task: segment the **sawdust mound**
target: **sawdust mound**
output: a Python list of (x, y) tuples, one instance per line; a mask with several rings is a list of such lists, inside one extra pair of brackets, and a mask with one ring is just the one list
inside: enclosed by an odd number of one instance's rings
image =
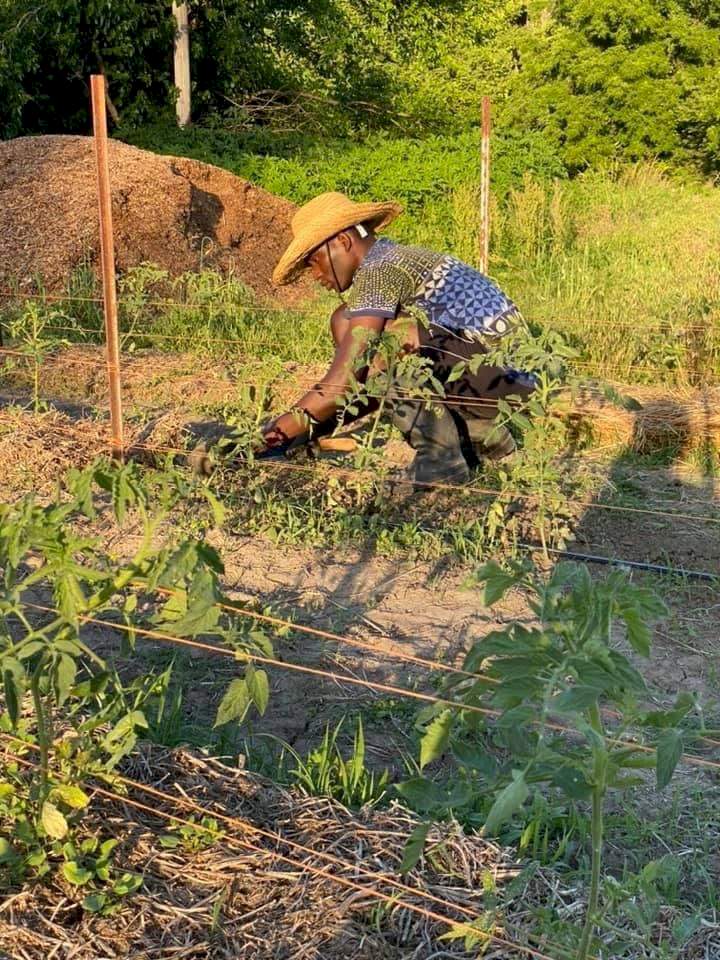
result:
[[(290, 222), (295, 206), (217, 167), (185, 158), (161, 156), (112, 140), (109, 149), (117, 269), (122, 272), (143, 262), (153, 263), (175, 275), (204, 266), (232, 272), (263, 298), (270, 295), (291, 303), (310, 294), (307, 281), (279, 290), (271, 285), (271, 271), (290, 238)], [(93, 139), (79, 136), (20, 137), (0, 145), (0, 284), (34, 285), (41, 278), (47, 289), (63, 289), (77, 265), (87, 260), (95, 266), (100, 256)]]

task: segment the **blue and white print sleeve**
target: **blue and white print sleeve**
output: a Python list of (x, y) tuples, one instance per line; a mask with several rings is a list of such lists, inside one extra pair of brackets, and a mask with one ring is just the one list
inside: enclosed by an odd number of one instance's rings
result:
[(363, 269), (359, 268), (347, 299), (347, 308), (350, 316), (372, 316), (390, 319), (396, 316), (401, 306), (412, 298), (412, 285), (406, 274), (388, 263), (379, 263)]

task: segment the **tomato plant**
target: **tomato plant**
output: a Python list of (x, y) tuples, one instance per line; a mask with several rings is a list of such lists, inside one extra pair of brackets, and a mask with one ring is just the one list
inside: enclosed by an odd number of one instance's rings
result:
[[(20, 771), (0, 784), (0, 817), (14, 826), (14, 838), (2, 840), (0, 860), (16, 871), (33, 867), (44, 873), (48, 855), (64, 855), (66, 863), (76, 863), (66, 847), (89, 799), (78, 784), (88, 777), (112, 778), (112, 769), (134, 747), (138, 734), (147, 729), (142, 693), (124, 697), (119, 679), (83, 634), (89, 620), (124, 626), (131, 648), (135, 643), (134, 628), (150, 625), (155, 631), (181, 638), (212, 637), (231, 646), (246, 664), (244, 672), (233, 680), (219, 711), (218, 724), (242, 718), (253, 705), (263, 713), (267, 704), (269, 689), (266, 674), (249, 662), (253, 652), (273, 653), (263, 631), (241, 629), (224, 606), (219, 580), (223, 568), (218, 554), (200, 538), (180, 539), (157, 547), (156, 541), (176, 504), (191, 497), (196, 489), (170, 468), (145, 481), (137, 465), (114, 466), (102, 461), (83, 471), (70, 472), (65, 493), (50, 505), (40, 505), (31, 495), (12, 505), (0, 505), (0, 658), (5, 704), (0, 726), (38, 747), (39, 767), (24, 794)], [(109, 505), (120, 525), (130, 513), (141, 521), (142, 535), (128, 558), (118, 560), (103, 550), (98, 539), (87, 534), (88, 522)], [(73, 868), (74, 883), (91, 867)], [(123, 891), (133, 884), (118, 880)], [(85, 849), (86, 860), (97, 851)]]
[[(527, 801), (541, 790), (561, 792), (570, 802), (590, 803), (591, 883), (585, 923), (581, 935), (577, 960), (587, 958), (593, 929), (598, 920), (606, 796), (610, 790), (629, 791), (646, 783), (647, 771), (654, 768), (658, 790), (668, 785), (683, 751), (682, 721), (694, 706), (694, 697), (681, 693), (672, 709), (647, 713), (641, 707), (646, 688), (643, 676), (616, 644), (613, 630), (622, 626), (628, 644), (640, 657), (650, 656), (651, 624), (667, 613), (662, 600), (651, 589), (633, 584), (624, 571), (614, 571), (601, 581), (593, 581), (584, 565), (561, 564), (545, 579), (526, 561), (504, 569), (495, 562), (485, 564), (474, 579), (484, 587), (484, 602), (491, 607), (511, 589), (521, 587), (526, 593), (537, 624), (513, 623), (476, 641), (465, 658), (463, 669), (474, 676), (450, 677), (446, 689), (458, 706), (435, 705), (421, 713), (422, 739), (419, 765), (424, 768), (448, 749), (467, 775), (447, 790), (421, 776), (400, 786), (400, 793), (435, 815), (443, 811), (468, 809), (473, 822), (473, 806), (481, 790), (495, 798), (483, 815), (483, 832), (494, 836), (510, 820), (521, 815)], [(652, 734), (649, 743), (637, 737), (638, 727)], [(497, 715), (490, 723), (476, 707)]]

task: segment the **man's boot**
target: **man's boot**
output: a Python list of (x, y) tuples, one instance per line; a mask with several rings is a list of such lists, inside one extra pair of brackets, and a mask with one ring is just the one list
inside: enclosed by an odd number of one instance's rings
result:
[(480, 464), (483, 460), (500, 460), (512, 454), (516, 448), (514, 438), (506, 426), (497, 426), (493, 420), (480, 418), (468, 417), (465, 421), (469, 441), (474, 455)]
[(415, 400), (398, 400), (393, 403), (391, 418), (393, 425), (399, 429), (408, 443), (416, 452), (412, 468), (412, 480), (419, 484), (439, 483), (462, 484), (470, 480), (470, 470), (461, 449), (461, 440), (453, 418), (445, 407), (427, 409), (423, 402)]

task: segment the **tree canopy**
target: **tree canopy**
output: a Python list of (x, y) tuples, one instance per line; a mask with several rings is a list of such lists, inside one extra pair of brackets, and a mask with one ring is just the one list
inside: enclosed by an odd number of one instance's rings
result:
[[(190, 0), (194, 118), (198, 121), (269, 125), (292, 122), (319, 132), (349, 137), (380, 129), (418, 136), (465, 131), (478, 123), (479, 99), (484, 92), (494, 96), (499, 123), (510, 133), (540, 133), (572, 172), (608, 158), (637, 159), (651, 155), (717, 170), (720, 144), (720, 0), (321, 0)], [(85, 132), (88, 127), (88, 75), (104, 71), (119, 123), (136, 126), (172, 110), (172, 36), (175, 28), (169, 0), (0, 0), (0, 136), (9, 137), (28, 132)]]

